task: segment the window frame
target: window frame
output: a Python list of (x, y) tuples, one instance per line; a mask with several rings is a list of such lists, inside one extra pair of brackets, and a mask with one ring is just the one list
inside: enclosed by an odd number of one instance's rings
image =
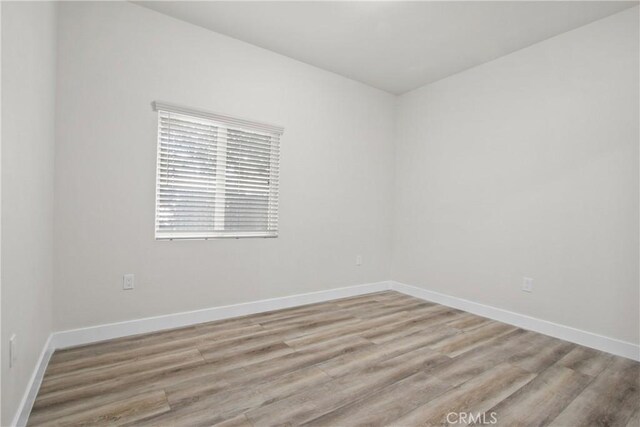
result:
[[(283, 127), (185, 107), (158, 101), (153, 101), (152, 108), (157, 113), (156, 162), (156, 176), (154, 206), (154, 232), (155, 240), (199, 240), (257, 238), (277, 238), (279, 234), (278, 212), (279, 208), (279, 148), (280, 138), (284, 131)], [(161, 113), (185, 116), (190, 119), (203, 120), (209, 124), (216, 127), (219, 132), (226, 133), (230, 129), (260, 134), (269, 137), (269, 186), (267, 207), (265, 211), (267, 226), (265, 230), (253, 230), (249, 231), (233, 230), (227, 231), (223, 228), (219, 230), (173, 231), (164, 231), (160, 230), (158, 217), (161, 180)], [(216, 158), (215, 176), (216, 182), (223, 182), (222, 187), (227, 177), (228, 167), (221, 167), (221, 159), (228, 156), (227, 146), (228, 142), (226, 135), (222, 138), (216, 135), (215, 148), (217, 153)], [(226, 211), (226, 205), (224, 201), (227, 192), (225, 187), (224, 191), (215, 193), (214, 209)], [(224, 224), (224, 217), (214, 219), (215, 224)], [(224, 169), (224, 173), (219, 172)]]

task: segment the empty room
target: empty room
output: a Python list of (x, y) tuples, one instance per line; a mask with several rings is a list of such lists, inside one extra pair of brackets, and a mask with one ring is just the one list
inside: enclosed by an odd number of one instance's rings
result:
[(0, 224), (0, 426), (207, 426), (230, 427), (304, 426), (607, 426), (640, 427), (640, 7), (637, 1), (1, 1)]

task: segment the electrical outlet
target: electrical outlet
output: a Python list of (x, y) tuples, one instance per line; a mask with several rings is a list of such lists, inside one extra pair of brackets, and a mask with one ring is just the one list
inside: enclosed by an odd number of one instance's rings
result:
[(361, 266), (362, 264), (362, 255), (357, 255), (356, 258), (356, 266)]
[(523, 277), (522, 287), (522, 291), (530, 293), (533, 291), (533, 278)]
[(126, 290), (133, 290), (134, 288), (134, 274), (125, 274), (123, 277), (123, 289)]
[(9, 341), (9, 366), (10, 368), (14, 367), (17, 363), (17, 339), (16, 334), (12, 334)]

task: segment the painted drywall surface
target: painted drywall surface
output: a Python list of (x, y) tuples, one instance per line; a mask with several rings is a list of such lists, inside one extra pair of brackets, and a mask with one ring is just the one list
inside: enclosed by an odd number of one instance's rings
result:
[[(52, 305), (53, 195), (56, 45), (56, 7), (54, 3), (36, 2), (2, 2), (2, 9), (2, 225), (2, 263), (1, 267), (2, 295), (2, 339), (3, 347), (1, 379), (2, 383), (2, 425), (10, 425), (44, 345), (52, 329)], [(14, 332), (17, 336), (18, 361), (14, 367), (9, 368), (8, 348), (9, 338)]]
[[(307, 292), (389, 279), (390, 249), (394, 96), (290, 59), (125, 2), (69, 3), (60, 5), (59, 20), (55, 227), (55, 330), (59, 330)], [(280, 235), (277, 239), (254, 239), (195, 241), (154, 241), (154, 204), (157, 118), (150, 106), (155, 99), (285, 126), (281, 144)], [(122, 274), (135, 273), (135, 291), (122, 291)], [(354, 265), (357, 254), (363, 255), (363, 266)]]
[[(392, 276), (395, 280), (638, 344), (639, 279), (638, 274), (638, 71), (638, 11), (636, 7), (401, 96), (397, 113), (396, 173)], [(521, 292), (522, 276), (534, 278), (533, 293)]]

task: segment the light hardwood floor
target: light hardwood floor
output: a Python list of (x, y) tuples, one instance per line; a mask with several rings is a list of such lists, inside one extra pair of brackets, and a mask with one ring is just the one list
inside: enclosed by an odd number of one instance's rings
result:
[(272, 425), (369, 426), (391, 425), (396, 426), (442, 425), (460, 420), (458, 413), (484, 414), (487, 424), (497, 418), (497, 425), (614, 426), (638, 426), (640, 422), (640, 363), (621, 358), (394, 292), (383, 292), (94, 344), (55, 352), (51, 360), (29, 420), (30, 425), (268, 426)]

